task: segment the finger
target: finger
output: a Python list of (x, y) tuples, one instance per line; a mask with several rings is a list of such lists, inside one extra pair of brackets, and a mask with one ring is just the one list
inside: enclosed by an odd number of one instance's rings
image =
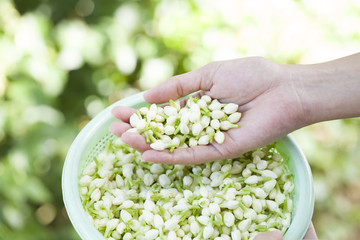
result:
[(282, 232), (280, 230), (276, 230), (274, 231), (262, 234), (257, 235), (254, 239), (255, 240), (282, 240)]
[(127, 123), (119, 121), (116, 121), (111, 124), (109, 128), (110, 132), (111, 132), (115, 135), (120, 136), (129, 129), (132, 127)]
[(317, 240), (318, 238), (316, 233), (312, 222), (311, 222), (307, 232), (304, 237), (303, 239), (306, 240)]
[(123, 142), (137, 150), (141, 152), (143, 152), (150, 149), (150, 144), (146, 142), (145, 138), (139, 134), (138, 133), (126, 132), (122, 134), (121, 139)]
[(143, 152), (142, 158), (144, 161), (160, 163), (167, 164), (179, 164), (192, 165), (212, 161), (222, 158), (221, 153), (215, 149), (212, 144), (207, 146), (199, 146), (188, 148), (183, 148), (175, 149), (173, 153), (169, 153), (168, 151), (161, 151), (151, 150)]
[(211, 76), (214, 71), (217, 67), (217, 63), (213, 63), (205, 66), (199, 69), (183, 74), (172, 77), (167, 81), (152, 89), (146, 92), (144, 95), (145, 100), (150, 103), (161, 103), (166, 102), (171, 99), (177, 99), (199, 90), (204, 90), (206, 91), (210, 89), (212, 84), (211, 80)]
[(116, 106), (118, 107), (114, 107), (111, 112), (115, 117), (123, 121), (128, 122), (131, 115), (136, 112), (136, 109), (131, 108), (123, 106)]

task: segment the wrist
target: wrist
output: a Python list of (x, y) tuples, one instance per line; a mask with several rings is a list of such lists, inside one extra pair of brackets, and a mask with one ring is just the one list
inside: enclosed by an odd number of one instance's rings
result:
[(293, 87), (294, 92), (297, 96), (299, 103), (299, 119), (306, 125), (322, 121), (360, 116), (360, 108), (358, 107), (360, 100), (360, 94), (358, 94), (360, 87), (360, 67), (355, 64), (360, 61), (360, 55), (354, 55), (349, 57), (326, 63), (306, 65), (285, 65), (288, 80)]

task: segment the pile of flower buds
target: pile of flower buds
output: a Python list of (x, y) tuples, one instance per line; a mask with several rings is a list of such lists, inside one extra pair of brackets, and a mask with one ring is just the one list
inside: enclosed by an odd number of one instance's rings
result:
[(151, 142), (150, 147), (156, 150), (161, 150), (168, 149), (171, 153), (175, 148), (190, 147), (201, 145), (206, 145), (215, 141), (220, 144), (224, 143), (225, 136), (223, 132), (230, 129), (239, 127), (237, 124), (241, 118), (241, 114), (238, 110), (238, 105), (233, 103), (223, 104), (216, 99), (212, 100), (209, 96), (205, 95), (200, 98), (201, 99), (189, 97), (185, 106), (181, 109), (179, 101), (175, 102), (171, 100), (169, 106), (161, 107), (154, 104), (141, 108), (130, 117), (130, 124), (133, 128), (129, 131), (137, 132), (143, 135), (148, 143)]
[(293, 206), (291, 194), (294, 188), (293, 179), (284, 160), (274, 147), (270, 145), (264, 148), (244, 154), (240, 158), (222, 160), (194, 166), (176, 165), (165, 165), (142, 162), (140, 153), (117, 139), (108, 143), (105, 149), (86, 166), (80, 179), (80, 193), (83, 206), (93, 224), (104, 237), (109, 240), (120, 239), (128, 240), (132, 239), (151, 240), (149, 239), (186, 240), (194, 239), (237, 240), (252, 239), (259, 233), (279, 229), (284, 233), (290, 225)]

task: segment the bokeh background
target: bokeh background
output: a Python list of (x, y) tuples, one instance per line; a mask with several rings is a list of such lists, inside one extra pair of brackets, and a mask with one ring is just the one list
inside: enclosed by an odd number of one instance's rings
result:
[[(360, 46), (360, 2), (356, 0), (314, 1), (277, 0), (273, 1), (259, 0), (127, 0), (0, 0), (0, 239), (79, 239), (68, 220), (62, 200), (61, 187), (62, 166), (69, 146), (81, 128), (102, 109), (117, 100), (156, 85), (173, 75), (193, 70), (211, 61), (258, 55), (286, 64), (305, 64), (325, 61), (359, 52)], [(357, 239), (360, 235), (360, 119), (347, 119), (315, 124), (292, 133), (307, 156), (313, 171), (316, 195), (316, 202), (313, 221), (320, 239)]]

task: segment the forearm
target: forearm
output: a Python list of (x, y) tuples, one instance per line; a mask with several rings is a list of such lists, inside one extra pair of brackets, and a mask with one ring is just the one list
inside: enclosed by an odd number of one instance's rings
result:
[(346, 57), (325, 63), (306, 65), (292, 65), (286, 66), (287, 72), (290, 76), (290, 80), (294, 88), (302, 107), (301, 111), (307, 124), (323, 121), (343, 118), (360, 117), (360, 53)]

